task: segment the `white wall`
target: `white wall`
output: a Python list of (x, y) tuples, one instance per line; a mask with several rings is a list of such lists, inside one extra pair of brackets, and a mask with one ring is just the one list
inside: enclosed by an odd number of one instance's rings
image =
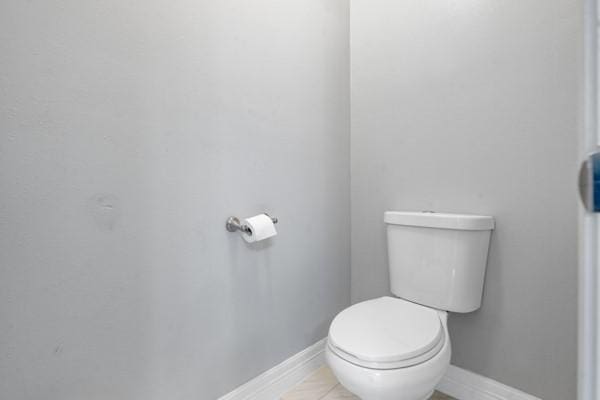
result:
[(431, 0), (353, 0), (351, 5), (352, 187), (352, 293), (354, 302), (389, 293), (383, 211), (388, 210), (430, 210), (489, 214), (497, 217), (497, 228), (493, 235), (483, 305), (478, 313), (450, 316), (454, 364), (549, 400), (576, 399), (576, 286), (576, 172), (578, 48), (581, 42), (578, 2), (564, 0), (499, 2), (491, 0), (466, 0), (442, 2)]
[[(0, 397), (8, 399), (130, 399), (214, 399), (325, 336), (330, 319), (349, 302), (349, 177), (348, 4), (343, 0), (243, 1), (33, 1), (7, 0), (0, 2), (0, 290)], [(279, 236), (269, 243), (250, 247), (223, 227), (228, 215), (248, 216), (264, 210), (280, 217)]]

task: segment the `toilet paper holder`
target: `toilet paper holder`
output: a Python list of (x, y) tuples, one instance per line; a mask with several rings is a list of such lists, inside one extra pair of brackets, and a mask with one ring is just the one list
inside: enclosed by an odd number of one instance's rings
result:
[[(235, 232), (239, 230), (240, 231), (249, 235), (252, 235), (252, 231), (251, 228), (244, 224), (242, 224), (238, 217), (232, 216), (227, 219), (226, 224), (226, 230), (230, 232)], [(271, 219), (274, 224), (278, 224), (278, 218), (273, 217), (266, 213), (262, 213), (267, 216)]]

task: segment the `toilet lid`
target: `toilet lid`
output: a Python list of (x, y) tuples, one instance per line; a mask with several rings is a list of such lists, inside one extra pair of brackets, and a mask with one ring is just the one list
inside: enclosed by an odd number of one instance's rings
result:
[(439, 315), (436, 310), (397, 298), (383, 297), (356, 304), (338, 314), (331, 324), (329, 334), (329, 345), (335, 353), (355, 363), (376, 368), (396, 368), (426, 361), (438, 353), (444, 343), (444, 335)]

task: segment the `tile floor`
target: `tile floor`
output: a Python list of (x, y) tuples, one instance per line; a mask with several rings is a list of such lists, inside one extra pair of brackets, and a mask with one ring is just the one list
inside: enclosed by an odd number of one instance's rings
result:
[[(281, 400), (360, 400), (358, 397), (349, 392), (339, 384), (337, 380), (329, 368), (325, 366), (319, 369), (315, 372), (282, 396)], [(429, 400), (457, 400), (453, 398), (436, 391)]]

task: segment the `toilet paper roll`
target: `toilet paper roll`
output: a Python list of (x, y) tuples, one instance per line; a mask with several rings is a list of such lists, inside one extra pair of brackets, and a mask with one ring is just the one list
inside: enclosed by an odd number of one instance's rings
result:
[(264, 214), (260, 214), (246, 219), (242, 222), (246, 225), (252, 230), (252, 234), (248, 234), (246, 233), (242, 234), (245, 241), (250, 243), (260, 241), (271, 237), (277, 234), (274, 224), (270, 217)]

